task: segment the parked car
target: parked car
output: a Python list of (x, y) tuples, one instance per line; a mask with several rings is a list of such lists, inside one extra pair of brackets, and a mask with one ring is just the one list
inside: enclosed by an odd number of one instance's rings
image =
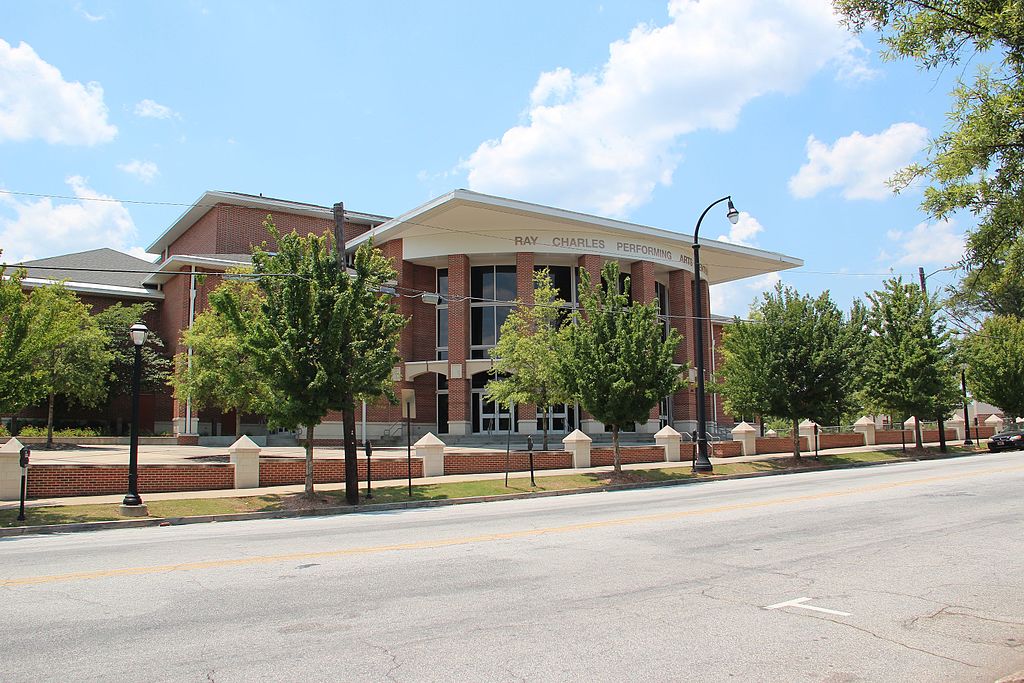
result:
[(988, 446), (991, 452), (1002, 450), (1024, 449), (1024, 432), (1018, 429), (1009, 429), (994, 435), (989, 441)]

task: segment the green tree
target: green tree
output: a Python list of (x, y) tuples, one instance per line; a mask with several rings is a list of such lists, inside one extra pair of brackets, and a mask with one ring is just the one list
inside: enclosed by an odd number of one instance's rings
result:
[(382, 288), (397, 275), (389, 260), (370, 244), (363, 244), (355, 253), (352, 276), (339, 262), (327, 236), (280, 234), (269, 215), (264, 225), (278, 245), (274, 254), (261, 247), (253, 251), (253, 271), (264, 299), (261, 316), (247, 316), (241, 303), (225, 289), (211, 293), (211, 304), (234, 325), (245, 341), (245, 349), (264, 376), (275, 398), (267, 415), (273, 424), (288, 428), (306, 427), (306, 494), (313, 497), (313, 431), (330, 409), (343, 412), (347, 500), (353, 504), (358, 503), (355, 432), (355, 402), (360, 399), (371, 401), (384, 396), (396, 402), (391, 374), (400, 359), (396, 347), (405, 321)]
[(725, 412), (738, 416), (762, 416), (762, 422), (768, 411), (767, 388), (763, 385), (770, 380), (764, 368), (764, 326), (756, 321), (745, 321), (737, 319), (726, 327), (722, 342), (723, 363), (717, 368), (715, 389), (723, 396)]
[[(945, 330), (938, 313), (936, 299), (925, 294), (917, 285), (904, 283), (900, 277), (884, 282), (884, 288), (867, 295), (870, 306), (867, 317), (867, 326), (870, 336), (862, 377), (863, 393), (867, 404), (878, 411), (901, 416), (946, 416), (959, 400), (950, 334)], [(914, 432), (917, 448), (923, 446), (919, 426)]]
[[(241, 436), (241, 419), (243, 414), (267, 413), (274, 400), (267, 380), (235, 326), (216, 307), (211, 307), (196, 317), (191, 328), (183, 332), (182, 343), (191, 350), (191, 357), (186, 350), (176, 356), (176, 371), (171, 381), (179, 398), (191, 399), (198, 408), (215, 407), (226, 412), (235, 411), (235, 436)], [(216, 288), (237, 302), (240, 314), (250, 320), (263, 315), (264, 298), (256, 282), (237, 279), (226, 279)]]
[[(498, 344), (489, 351), (494, 361), (493, 373), (502, 378), (489, 381), (487, 385), (488, 398), (500, 404), (510, 406), (514, 404), (534, 404), (546, 414), (552, 404), (569, 402), (572, 398), (566, 387), (560, 367), (564, 352), (564, 335), (561, 331), (561, 315), (564, 303), (553, 286), (548, 269), (534, 271), (534, 306), (519, 305), (508, 317), (502, 327)], [(548, 422), (545, 418), (543, 432), (543, 450), (549, 450)]]
[[(128, 333), (132, 325), (143, 320), (153, 309), (153, 304), (149, 302), (127, 305), (119, 302), (93, 315), (108, 341), (108, 350), (112, 355), (105, 383), (105, 400), (109, 406), (118, 396), (131, 395), (135, 348)], [(151, 329), (147, 335), (142, 351), (142, 372), (141, 391), (146, 392), (159, 392), (167, 385), (172, 369), (172, 361), (164, 355), (164, 344), (157, 332)], [(112, 420), (114, 415), (108, 415)]]
[(962, 343), (962, 352), (968, 366), (968, 381), (974, 397), (1000, 407), (1011, 424), (1014, 418), (1024, 415), (1024, 320), (1007, 316), (995, 316), (986, 320), (978, 333), (968, 336)]
[(799, 422), (803, 417), (823, 424), (838, 419), (851, 409), (855, 355), (851, 328), (826, 291), (814, 299), (778, 283), (773, 292), (766, 292), (754, 308), (750, 322), (738, 321), (732, 325), (725, 340), (725, 361), (719, 371), (723, 378), (722, 391), (728, 401), (736, 401), (759, 409), (762, 413), (787, 420), (792, 427), (793, 456), (800, 459)]
[(39, 398), (39, 366), (37, 359), (43, 351), (43, 337), (33, 324), (28, 295), (23, 289), (22, 282), (26, 272), (22, 269), (8, 274), (4, 267), (0, 265), (0, 414), (15, 415)]
[(832, 0), (836, 10), (855, 31), (870, 27), (881, 31), (887, 59), (913, 59), (925, 70), (949, 68), (976, 57), (983, 62), (970, 77), (960, 79), (954, 91), (946, 129), (932, 142), (927, 162), (910, 166), (892, 180), (897, 191), (919, 178), (929, 182), (922, 206), (933, 218), (944, 218), (964, 208), (978, 217), (977, 227), (968, 233), (966, 253), (961, 263), (964, 275), (951, 300), (952, 313), (963, 323), (967, 319), (979, 320), (987, 314), (1024, 316), (1024, 122), (1024, 4), (1016, 0)]
[(619, 433), (624, 426), (647, 420), (651, 410), (662, 398), (680, 389), (684, 384), (673, 362), (674, 351), (681, 337), (671, 328), (665, 339), (655, 303), (643, 304), (630, 302), (628, 277), (622, 290), (619, 284), (619, 268), (616, 261), (605, 262), (602, 272), (603, 287), (592, 284), (586, 270), (580, 269), (580, 301), (583, 315), (577, 313), (567, 332), (566, 352), (562, 366), (566, 386), (586, 411), (612, 428), (615, 472), (621, 472)]
[(76, 295), (61, 284), (55, 284), (33, 290), (29, 301), (32, 320), (44, 327), (42, 349), (37, 358), (38, 366), (39, 390), (47, 399), (47, 448), (52, 448), (55, 404), (58, 397), (85, 407), (96, 406), (106, 396), (105, 381), (113, 355), (108, 349), (109, 340), (87, 308)]

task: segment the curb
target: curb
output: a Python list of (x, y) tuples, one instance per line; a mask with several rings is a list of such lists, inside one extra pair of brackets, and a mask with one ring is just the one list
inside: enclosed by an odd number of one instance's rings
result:
[(110, 529), (173, 526), (202, 523), (340, 515), (452, 506), (500, 501), (555, 497), (594, 493), (672, 487), (723, 481), (778, 476), (801, 473), (866, 468), (909, 462), (951, 459), (974, 456), (985, 452), (959, 453), (891, 461), (854, 463), (799, 470), (787, 470), (721, 475), (703, 479), (689, 479), (613, 484), (596, 487), (432, 500), (399, 502), (313, 509), (264, 511), (178, 517), (163, 517), (0, 528), (0, 538), (40, 534), (72, 533)]

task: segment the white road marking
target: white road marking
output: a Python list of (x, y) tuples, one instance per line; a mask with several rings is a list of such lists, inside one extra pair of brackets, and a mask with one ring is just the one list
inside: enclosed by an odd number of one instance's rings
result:
[(803, 597), (764, 607), (767, 610), (773, 610), (788, 607), (793, 607), (841, 616), (852, 616), (851, 613), (803, 604), (812, 599), (808, 597)]

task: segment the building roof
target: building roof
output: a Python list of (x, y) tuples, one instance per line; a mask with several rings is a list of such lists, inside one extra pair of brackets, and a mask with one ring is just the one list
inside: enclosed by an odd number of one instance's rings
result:
[(144, 277), (143, 284), (151, 286), (163, 284), (175, 275), (194, 267), (201, 268), (205, 271), (226, 271), (230, 269), (251, 265), (251, 254), (208, 254), (194, 255), (178, 254), (170, 257), (155, 265), (153, 272)]
[[(563, 209), (457, 189), (385, 222), (350, 240), (347, 246), (352, 249), (371, 238), (377, 244), (402, 237), (405, 259), (438, 259), (449, 253), (506, 254), (519, 251), (533, 251), (539, 253), (588, 253), (627, 260), (649, 260), (663, 267), (692, 270), (693, 235)], [(803, 266), (801, 259), (773, 252), (702, 237), (699, 241), (702, 273), (710, 285)]]
[(23, 283), (27, 287), (35, 287), (63, 281), (68, 288), (79, 292), (158, 299), (163, 297), (161, 293), (143, 286), (143, 280), (158, 267), (155, 263), (109, 248), (102, 248), (29, 261), (19, 264), (28, 271)]
[[(263, 210), (271, 213), (275, 211), (286, 213), (333, 220), (333, 208), (319, 205), (235, 192), (210, 190), (205, 192), (148, 247), (147, 252), (160, 253), (212, 208), (219, 204), (225, 204)], [(346, 210), (344, 219), (348, 222), (373, 227), (389, 219), (388, 217)]]

